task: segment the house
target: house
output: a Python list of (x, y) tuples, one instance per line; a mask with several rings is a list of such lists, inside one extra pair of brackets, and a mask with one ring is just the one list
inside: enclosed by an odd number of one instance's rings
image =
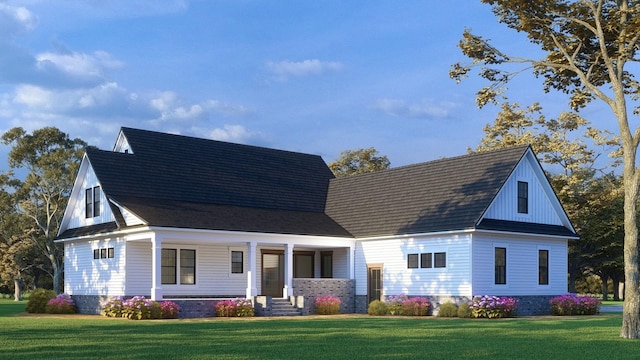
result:
[(224, 298), (245, 297), (253, 299), (258, 313), (271, 315), (278, 299), (285, 299), (305, 315), (314, 311), (313, 299), (320, 295), (334, 295), (342, 298), (342, 312), (366, 312), (369, 301), (399, 294), (428, 297), (433, 303), (468, 301), (474, 295), (505, 295), (519, 298), (521, 314), (549, 313), (548, 299), (567, 292), (567, 244), (578, 237), (530, 147), (524, 146), (433, 161), (345, 178), (335, 178), (319, 156), (122, 127), (112, 151), (87, 148), (66, 209), (57, 240), (65, 246), (65, 292), (73, 296), (81, 312), (97, 313), (107, 297), (144, 295), (156, 300), (171, 299), (183, 306), (183, 316), (211, 316), (214, 302)]

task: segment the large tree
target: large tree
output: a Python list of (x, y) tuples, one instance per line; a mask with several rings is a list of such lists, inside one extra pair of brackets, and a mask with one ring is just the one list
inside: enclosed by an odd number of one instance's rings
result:
[(80, 162), (87, 144), (80, 139), (70, 139), (68, 135), (53, 127), (47, 127), (28, 133), (22, 128), (16, 127), (11, 129), (2, 135), (1, 139), (4, 144), (12, 146), (9, 155), (9, 165), (11, 169), (15, 169), (17, 173), (26, 172), (24, 179), (14, 179), (19, 182), (15, 192), (17, 213), (25, 219), (29, 227), (24, 230), (34, 246), (48, 259), (54, 290), (59, 293), (63, 268), (63, 254), (61, 246), (54, 242)]
[[(500, 22), (512, 29), (526, 34), (530, 42), (540, 48), (540, 58), (510, 55), (495, 48), (489, 41), (466, 30), (459, 45), (465, 55), (473, 60), (468, 64), (453, 64), (449, 75), (459, 82), (474, 68), (479, 69), (479, 75), (489, 81), (489, 85), (478, 91), (476, 100), (479, 107), (496, 100), (505, 91), (507, 83), (520, 73), (530, 70), (537, 76), (543, 78), (543, 91), (557, 90), (569, 95), (569, 104), (576, 111), (596, 99), (608, 106), (617, 123), (623, 152), (624, 210), (624, 245), (625, 299), (622, 318), (621, 337), (639, 339), (640, 335), (640, 279), (637, 214), (640, 174), (636, 165), (638, 146), (640, 142), (640, 127), (631, 128), (630, 117), (639, 114), (640, 84), (629, 70), (630, 65), (638, 61), (636, 55), (640, 46), (640, 2), (632, 0), (556, 0), (542, 1), (520, 0), (481, 0), (489, 4)], [(508, 64), (522, 65), (516, 69)]]
[(330, 163), (329, 167), (336, 177), (343, 177), (355, 175), (363, 173), (373, 172), (388, 169), (391, 163), (385, 155), (378, 155), (378, 151), (371, 147), (370, 148), (362, 149), (348, 150), (341, 152), (340, 157), (335, 161)]

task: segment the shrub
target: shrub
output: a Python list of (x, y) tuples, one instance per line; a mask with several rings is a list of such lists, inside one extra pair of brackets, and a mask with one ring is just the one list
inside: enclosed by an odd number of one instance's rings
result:
[(575, 294), (568, 294), (566, 295), (558, 296), (551, 299), (550, 302), (551, 310), (553, 315), (563, 316), (570, 315), (594, 315), (599, 313), (600, 300), (595, 297), (589, 296), (579, 296)]
[(254, 316), (254, 310), (251, 301), (252, 300), (241, 298), (233, 300), (223, 300), (216, 303), (215, 308), (216, 316), (221, 317), (249, 317)]
[(373, 300), (369, 305), (367, 312), (370, 315), (375, 316), (379, 316), (386, 315), (387, 313), (387, 305), (386, 303), (379, 300)]
[(111, 298), (108, 302), (103, 305), (102, 315), (106, 317), (122, 317), (123, 303), (123, 298), (119, 296), (116, 296)]
[(74, 302), (68, 294), (59, 294), (54, 298), (49, 300), (45, 307), (45, 311), (48, 313), (57, 314), (71, 314), (76, 313), (76, 307)]
[(133, 320), (153, 319), (152, 305), (153, 301), (142, 296), (135, 296), (131, 298), (123, 301), (122, 316)]
[(26, 311), (30, 313), (46, 313), (46, 306), (49, 301), (50, 300), (56, 297), (56, 293), (52, 290), (43, 289), (39, 288), (41, 289), (36, 289), (29, 294), (29, 298), (28, 302), (26, 306)]
[(472, 317), (472, 313), (469, 305), (466, 301), (458, 306), (458, 310), (457, 313), (458, 317), (463, 318), (468, 318)]
[(424, 316), (428, 315), (431, 306), (430, 302), (426, 299), (421, 297), (414, 297), (406, 299), (403, 303), (402, 314), (409, 316)]
[(341, 301), (339, 298), (332, 296), (320, 296), (315, 299), (316, 310), (317, 314), (324, 315), (331, 315), (338, 314), (340, 310)]
[(173, 319), (178, 318), (178, 316), (180, 308), (176, 303), (169, 301), (164, 301), (160, 303), (159, 303), (161, 315), (161, 318), (166, 319)]
[(397, 295), (393, 295), (388, 297), (386, 301), (388, 313), (392, 315), (403, 315), (404, 302), (409, 298), (404, 294)]
[(517, 300), (509, 297), (501, 297), (484, 295), (486, 296), (474, 296), (470, 305), (472, 316), (476, 318), (498, 318), (515, 316), (517, 307)]
[(450, 302), (446, 302), (446, 303), (441, 304), (438, 313), (438, 317), (457, 317), (458, 315), (458, 308), (454, 303)]

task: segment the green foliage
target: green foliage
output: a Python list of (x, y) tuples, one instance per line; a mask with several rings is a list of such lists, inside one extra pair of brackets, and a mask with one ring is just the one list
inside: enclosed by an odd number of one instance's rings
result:
[(555, 297), (550, 300), (550, 305), (553, 315), (563, 316), (570, 315), (594, 315), (598, 314), (601, 303), (597, 298), (590, 296), (579, 296), (575, 294), (564, 295)]
[(431, 306), (430, 302), (424, 298), (420, 297), (413, 297), (405, 300), (402, 305), (402, 314), (408, 316), (424, 316), (428, 315), (430, 310)]
[(485, 296), (475, 296), (472, 300), (470, 307), (472, 316), (476, 318), (487, 318), (491, 319), (509, 317), (515, 316), (517, 308), (517, 301), (515, 298), (484, 295)]
[(46, 313), (57, 314), (71, 314), (76, 313), (76, 307), (74, 302), (71, 297), (67, 294), (60, 294), (55, 297), (49, 300), (45, 307)]
[(180, 309), (178, 305), (173, 302), (169, 301), (158, 302), (148, 299), (143, 296), (136, 296), (126, 300), (120, 296), (116, 296), (109, 299), (103, 306), (102, 315), (106, 317), (123, 317), (134, 320), (155, 319), (166, 319), (177, 318)]
[(316, 298), (315, 303), (316, 309), (316, 313), (320, 315), (334, 315), (339, 313), (340, 311), (341, 300), (339, 298), (332, 296), (321, 296)]
[(387, 305), (385, 302), (378, 300), (373, 300), (369, 305), (367, 312), (369, 315), (378, 316), (382, 316), (387, 314), (388, 312)]
[(221, 317), (253, 317), (255, 314), (253, 306), (251, 300), (242, 298), (231, 300), (224, 300), (220, 301), (215, 304), (215, 308), (216, 316)]
[(57, 296), (54, 290), (43, 289), (39, 288), (32, 291), (29, 296), (28, 302), (26, 307), (26, 311), (30, 313), (46, 313), (46, 306), (49, 301)]
[(109, 299), (108, 303), (103, 304), (102, 315), (106, 317), (113, 317), (117, 318), (123, 316), (123, 297), (117, 296)]
[(454, 303), (450, 302), (447, 302), (440, 305), (437, 316), (440, 317), (457, 317), (458, 315), (458, 308)]
[(458, 307), (457, 316), (460, 318), (471, 318), (472, 316), (472, 312), (470, 307), (468, 303), (466, 302), (462, 302)]
[(336, 177), (343, 177), (372, 172), (388, 169), (391, 163), (385, 155), (378, 156), (377, 151), (373, 147), (365, 149), (348, 150), (341, 152), (340, 156), (336, 161), (332, 162), (328, 165), (331, 170)]

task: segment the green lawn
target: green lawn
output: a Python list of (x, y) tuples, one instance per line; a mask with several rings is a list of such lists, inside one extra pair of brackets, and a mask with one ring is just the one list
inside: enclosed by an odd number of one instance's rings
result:
[(377, 317), (369, 316), (276, 318), (136, 321), (72, 315), (35, 317), (17, 313), (23, 310), (25, 304), (0, 300), (0, 358), (15, 359), (89, 359), (93, 358), (118, 359), (427, 359), (637, 359), (640, 354), (640, 341), (619, 339), (621, 319), (619, 314), (609, 314), (592, 317), (562, 318), (528, 318), (493, 320), (465, 320), (461, 319)]

